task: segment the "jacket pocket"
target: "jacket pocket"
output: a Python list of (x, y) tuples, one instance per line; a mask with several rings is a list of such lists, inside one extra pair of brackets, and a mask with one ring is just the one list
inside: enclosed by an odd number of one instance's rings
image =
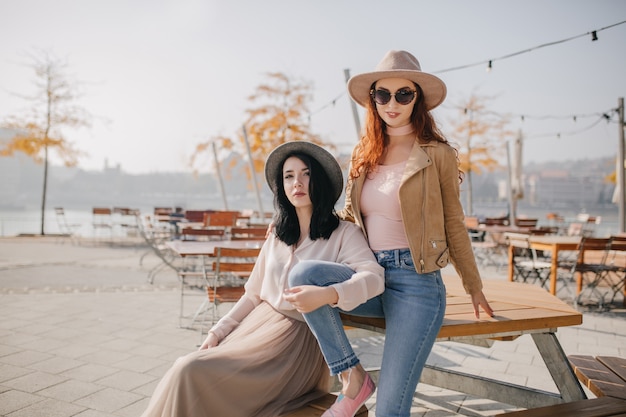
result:
[(436, 259), (435, 261), (436, 265), (442, 268), (448, 265), (449, 261), (449, 250), (445, 239), (431, 239), (428, 243), (428, 254), (430, 259)]

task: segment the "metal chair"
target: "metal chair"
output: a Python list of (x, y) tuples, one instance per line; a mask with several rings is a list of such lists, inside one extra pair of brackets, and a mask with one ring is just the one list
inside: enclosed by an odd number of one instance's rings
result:
[[(254, 267), (261, 248), (239, 248), (219, 247), (215, 247), (211, 271), (211, 274), (205, 275), (207, 295), (206, 305), (210, 304), (211, 308), (204, 308), (203, 324), (207, 322), (206, 315), (211, 309), (211, 324), (215, 323), (221, 316), (219, 309), (219, 305), (223, 303), (233, 303), (238, 301), (245, 291), (244, 286)], [(200, 326), (201, 338), (204, 332), (204, 325)]]
[(538, 282), (542, 287), (548, 289), (548, 285), (552, 263), (540, 257), (535, 249), (531, 248), (529, 240), (531, 234), (515, 233), (507, 233), (506, 238), (509, 244), (515, 247), (513, 260), (514, 272), (514, 280), (534, 284)]
[(148, 271), (147, 282), (153, 285), (155, 277), (158, 273), (167, 268), (171, 269), (178, 274), (181, 270), (182, 266), (180, 262), (180, 258), (173, 251), (169, 249), (165, 243), (170, 239), (171, 235), (168, 229), (159, 228), (152, 223), (150, 216), (143, 217), (138, 213), (136, 213), (136, 221), (138, 232), (150, 249), (141, 256), (139, 262), (141, 267), (144, 259), (148, 254), (152, 253), (158, 257), (161, 262)]
[(93, 215), (92, 225), (95, 239), (100, 237), (100, 230), (107, 234), (109, 238), (112, 238), (113, 234), (112, 213), (112, 209), (107, 207), (92, 207), (92, 217)]
[(588, 295), (588, 300), (592, 300), (594, 296), (597, 298), (597, 304), (600, 309), (604, 308), (605, 304), (605, 296), (598, 288), (599, 284), (603, 281), (608, 271), (606, 260), (610, 250), (611, 238), (595, 238), (583, 236), (579, 245), (577, 262), (573, 265), (571, 277), (575, 277), (577, 286), (574, 302), (575, 306), (581, 305), (584, 297)]
[(69, 238), (71, 243), (78, 243), (78, 238), (75, 233), (79, 229), (83, 226), (78, 223), (68, 223), (65, 212), (63, 207), (55, 207), (56, 220), (59, 230), (60, 235), (63, 237)]
[(606, 266), (607, 274), (603, 277), (606, 284), (611, 292), (611, 300), (608, 302), (612, 305), (617, 295), (620, 291), (623, 295), (622, 305), (626, 307), (626, 236), (611, 236), (609, 251), (606, 261)]

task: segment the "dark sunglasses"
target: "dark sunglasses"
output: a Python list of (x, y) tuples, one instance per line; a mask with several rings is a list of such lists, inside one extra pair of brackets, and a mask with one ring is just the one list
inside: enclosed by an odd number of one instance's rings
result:
[(397, 103), (402, 105), (406, 105), (410, 104), (413, 100), (417, 91), (415, 90), (411, 90), (408, 88), (402, 88), (393, 94), (386, 90), (379, 89), (373, 90), (375, 89), (370, 90), (370, 95), (375, 102), (380, 105), (384, 105), (390, 102), (392, 95), (393, 95)]

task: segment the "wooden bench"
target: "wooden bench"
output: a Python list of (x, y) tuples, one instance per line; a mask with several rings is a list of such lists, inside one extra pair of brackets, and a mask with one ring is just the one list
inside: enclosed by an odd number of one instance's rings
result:
[(626, 359), (616, 357), (576, 355), (567, 356), (579, 380), (599, 398), (571, 402), (550, 406), (530, 409), (503, 414), (500, 416), (521, 417), (535, 417), (562, 416), (593, 417), (626, 416)]
[(554, 417), (558, 416), (595, 417), (608, 417), (612, 416), (617, 417), (626, 415), (626, 401), (611, 397), (600, 397), (600, 398), (581, 400), (562, 404), (512, 412), (497, 415), (496, 417), (500, 416), (511, 417)]
[[(336, 395), (329, 393), (322, 397), (309, 403), (306, 405), (288, 414), (284, 415), (280, 417), (320, 417), (336, 400)], [(368, 409), (364, 406), (362, 406), (357, 413), (355, 417), (364, 417), (368, 416)]]
[(596, 357), (580, 355), (570, 355), (568, 358), (579, 380), (598, 397), (602, 397), (606, 396), (626, 400), (626, 359), (617, 357), (601, 356)]

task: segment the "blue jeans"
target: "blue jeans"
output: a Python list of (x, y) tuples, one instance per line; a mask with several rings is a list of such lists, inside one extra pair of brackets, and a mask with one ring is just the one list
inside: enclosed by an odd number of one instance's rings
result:
[[(385, 268), (385, 291), (349, 312), (353, 315), (371, 317), (384, 317), (386, 324), (385, 341), (376, 401), (376, 416), (409, 416), (413, 397), (423, 368), (434, 344), (442, 324), (446, 305), (446, 294), (440, 271), (424, 274), (417, 273), (408, 249), (375, 251), (379, 264)], [(337, 374), (359, 363), (343, 328), (338, 309), (327, 305), (303, 316), (317, 339), (323, 354), (332, 374)], [(319, 261), (304, 261), (295, 266), (289, 276), (290, 286), (305, 285), (326, 286), (348, 280), (354, 272), (345, 265)]]

